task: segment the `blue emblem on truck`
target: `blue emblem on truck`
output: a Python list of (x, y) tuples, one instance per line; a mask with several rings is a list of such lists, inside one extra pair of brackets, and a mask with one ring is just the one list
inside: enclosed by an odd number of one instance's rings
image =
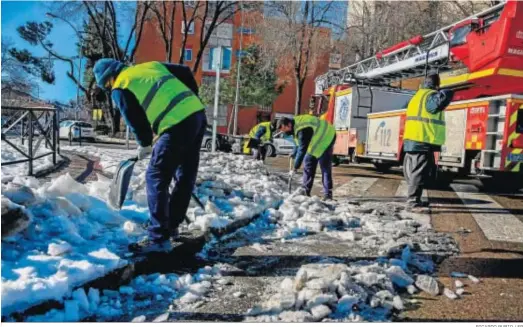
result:
[(513, 162), (522, 162), (523, 160), (523, 153), (521, 154), (517, 154), (511, 153), (507, 155), (507, 160)]
[(348, 118), (349, 108), (349, 100), (346, 98), (342, 98), (341, 103), (339, 109), (338, 116), (339, 120), (344, 121)]

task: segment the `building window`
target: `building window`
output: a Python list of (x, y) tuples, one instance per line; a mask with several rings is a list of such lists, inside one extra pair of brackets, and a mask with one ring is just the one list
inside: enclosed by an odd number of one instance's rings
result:
[[(222, 55), (221, 70), (224, 71), (228, 71), (231, 69), (232, 55), (232, 48), (228, 47), (223, 47), (222, 50)], [(210, 48), (208, 53), (208, 57), (204, 59), (204, 70), (209, 71), (213, 71), (216, 70), (212, 67), (213, 59), (217, 52), (217, 48)], [(204, 55), (205, 57), (205, 52)]]
[[(187, 33), (189, 35), (193, 35), (194, 33), (194, 21), (193, 21), (189, 23), (189, 27)], [(185, 34), (185, 30), (186, 22), (184, 21), (182, 21), (182, 26), (181, 33), (184, 34)]]
[(223, 48), (222, 62), (222, 66), (221, 69), (226, 71), (230, 70), (231, 66), (232, 52), (231, 48)]
[(186, 48), (184, 52), (184, 61), (192, 61), (192, 49), (190, 49)]

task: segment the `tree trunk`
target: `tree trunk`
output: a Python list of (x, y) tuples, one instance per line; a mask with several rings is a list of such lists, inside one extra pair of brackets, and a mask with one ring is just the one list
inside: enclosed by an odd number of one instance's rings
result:
[(295, 115), (299, 115), (301, 110), (301, 101), (303, 88), (303, 84), (301, 83), (300, 82), (299, 78), (296, 78), (296, 93), (295, 106), (294, 113)]

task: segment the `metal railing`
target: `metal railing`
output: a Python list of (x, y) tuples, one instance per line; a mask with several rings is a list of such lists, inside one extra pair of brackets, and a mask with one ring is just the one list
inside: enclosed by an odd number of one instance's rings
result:
[[(2, 123), (1, 134), (1, 140), (21, 154), (25, 158), (1, 163), (2, 166), (13, 165), (28, 162), (28, 175), (33, 175), (33, 165), (35, 160), (48, 156), (52, 156), (52, 161), (55, 166), (57, 162), (57, 156), (60, 152), (59, 145), (58, 109), (49, 107), (22, 107), (2, 106), (2, 117), (9, 117)], [(46, 148), (51, 150), (42, 154), (36, 155), (43, 141)], [(13, 142), (17, 138), (21, 138), (21, 147)], [(27, 139), (27, 149), (23, 146)]]

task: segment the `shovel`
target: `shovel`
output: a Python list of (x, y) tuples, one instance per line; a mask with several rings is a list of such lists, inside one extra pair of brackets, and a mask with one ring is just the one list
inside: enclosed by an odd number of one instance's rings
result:
[[(288, 186), (288, 191), (289, 195), (291, 193), (292, 185), (292, 176), (289, 175)], [(291, 172), (293, 168), (292, 157), (290, 157), (289, 160), (289, 173)]]
[(109, 205), (114, 209), (117, 210), (121, 209), (123, 203), (128, 190), (131, 179), (134, 166), (138, 160), (137, 156), (126, 160), (121, 161), (118, 165), (115, 173), (112, 180), (109, 188), (108, 201)]
[[(134, 166), (138, 160), (137, 156), (126, 160), (121, 161), (118, 165), (117, 169), (112, 181), (111, 181), (108, 198), (108, 202), (113, 209), (117, 210), (121, 209), (123, 203), (125, 199), (130, 183)], [(204, 206), (197, 196), (193, 193), (191, 193), (193, 200), (204, 210), (206, 210)]]

